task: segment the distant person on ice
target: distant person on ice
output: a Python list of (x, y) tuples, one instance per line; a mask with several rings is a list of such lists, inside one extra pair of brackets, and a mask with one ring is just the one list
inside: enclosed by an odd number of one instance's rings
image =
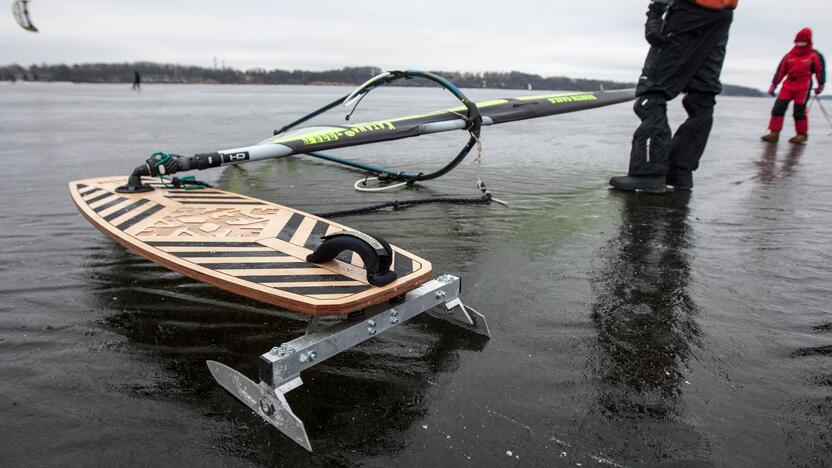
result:
[[(611, 178), (610, 183), (616, 189), (634, 191), (665, 192), (669, 184), (677, 190), (690, 190), (693, 185), (692, 172), (697, 169), (712, 127), (715, 96), (722, 91), (720, 77), (733, 16), (739, 0), (653, 0), (648, 8), (645, 36), (651, 46), (636, 91), (635, 113), (643, 122), (633, 135), (628, 175)], [(689, 116), (672, 137), (667, 117), (667, 102), (682, 93), (686, 93), (683, 104)]]
[(140, 91), (141, 89), (141, 77), (138, 71), (134, 71), (134, 80), (132, 85), (132, 89), (136, 91)]
[(825, 86), (825, 60), (821, 53), (813, 49), (812, 40), (812, 29), (804, 28), (796, 35), (794, 47), (782, 59), (775, 74), (769, 92), (770, 96), (775, 96), (776, 87), (786, 78), (772, 110), (768, 133), (761, 138), (768, 142), (776, 142), (783, 127), (785, 114), (790, 101), (794, 101), (793, 115), (795, 120), (796, 135), (789, 140), (790, 143), (805, 144), (808, 139), (808, 125), (807, 104), (810, 97), (812, 85), (812, 75), (814, 74), (818, 82), (818, 86), (815, 90), (816, 95), (822, 94)]

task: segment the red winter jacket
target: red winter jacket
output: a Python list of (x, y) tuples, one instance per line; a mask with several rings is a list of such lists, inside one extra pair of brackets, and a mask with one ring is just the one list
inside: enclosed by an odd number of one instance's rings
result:
[(795, 42), (806, 42), (807, 46), (801, 47), (796, 46), (783, 57), (771, 83), (777, 85), (786, 78), (784, 86), (793, 89), (810, 89), (812, 82), (812, 77), (814, 73), (819, 85), (824, 85), (826, 79), (824, 55), (812, 48), (812, 30), (807, 27), (798, 33)]

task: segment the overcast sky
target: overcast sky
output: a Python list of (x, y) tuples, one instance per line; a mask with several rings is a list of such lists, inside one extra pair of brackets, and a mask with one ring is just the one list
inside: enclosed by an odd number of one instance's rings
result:
[[(536, 74), (636, 81), (647, 47), (642, 35), (647, 0), (585, 0), (577, 1), (527, 0), (398, 0), (308, 1), (267, 0), (30, 0), (31, 21), (42, 31), (35, 34), (20, 29), (9, 11), (0, 20), (0, 64), (64, 63), (149, 61), (212, 66), (214, 55), (228, 66), (245, 69), (254, 67), (315, 70), (370, 64), (385, 69), (403, 68), (470, 71), (522, 71)], [(832, 55), (832, 0), (741, 0), (735, 17), (723, 81), (765, 89), (781, 56), (788, 50), (798, 29), (808, 25), (816, 31), (815, 48)]]

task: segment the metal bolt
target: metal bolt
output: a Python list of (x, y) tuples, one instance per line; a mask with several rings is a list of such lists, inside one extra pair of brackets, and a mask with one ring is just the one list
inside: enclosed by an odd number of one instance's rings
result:
[(376, 322), (374, 320), (370, 320), (369, 319), (368, 324), (370, 327), (374, 327), (376, 326)]
[(396, 317), (391, 317), (391, 323), (393, 324), (397, 324), (399, 323), (399, 319)]
[(445, 297), (446, 295), (445, 291), (443, 291), (439, 290), (441, 291), (436, 291), (435, 295), (436, 299), (441, 299)]
[(376, 329), (371, 327), (368, 327), (368, 332), (371, 336), (372, 335), (376, 334)]
[(445, 283), (449, 283), (452, 281), (453, 277), (450, 275), (442, 275), (436, 279), (439, 281)]
[(391, 310), (391, 316), (396, 317), (398, 317), (399, 313), (398, 311), (394, 309), (395, 310)]
[(282, 344), (277, 347), (273, 347), (271, 350), (271, 354), (274, 354), (280, 357), (283, 357), (291, 353), (295, 352), (295, 350), (291, 345)]
[(267, 415), (270, 416), (274, 414), (274, 406), (264, 398), (259, 401), (259, 405), (261, 410)]
[(312, 362), (316, 359), (317, 355), (318, 354), (314, 351), (310, 351), (306, 353), (301, 355), (299, 359), (302, 363), (308, 362)]

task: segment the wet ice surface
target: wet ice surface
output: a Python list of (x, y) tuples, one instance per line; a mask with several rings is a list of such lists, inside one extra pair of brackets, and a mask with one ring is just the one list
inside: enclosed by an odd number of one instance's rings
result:
[[(147, 86), (138, 94), (121, 85), (0, 85), (0, 153), (6, 174), (0, 211), (0, 460), (12, 465), (322, 466), (364, 464), (372, 466), (655, 466), (831, 466), (832, 461), (832, 314), (830, 310), (832, 221), (832, 139), (816, 114), (808, 147), (766, 146), (757, 140), (766, 124), (770, 100), (720, 98), (716, 126), (692, 195), (622, 195), (607, 191), (606, 180), (626, 167), (628, 143), (636, 121), (628, 105), (484, 129), (483, 177), (496, 195), (513, 206), (430, 206), (338, 220), (361, 230), (383, 233), (388, 240), (433, 261), (435, 272), (462, 276), (464, 300), (487, 316), (493, 336), (489, 342), (427, 317), (415, 320), (303, 373), (304, 385), (288, 395), (295, 412), (305, 421), (315, 453), (309, 454), (262, 421), (212, 381), (204, 360), (214, 359), (255, 377), (257, 355), (303, 333), (305, 324), (295, 316), (190, 280), (128, 253), (92, 228), (74, 209), (65, 184), (72, 179), (127, 173), (152, 151), (199, 152), (256, 143), (287, 122), (347, 91), (337, 87)], [(426, 196), (475, 196), (473, 157), (445, 178), (394, 194), (356, 194), (351, 187), (360, 174), (306, 159), (293, 158), (198, 174), (223, 188), (311, 211), (323, 211)], [(366, 161), (412, 169), (436, 168), (458, 151), (466, 137), (459, 133), (341, 151)], [(385, 90), (364, 101), (354, 121), (404, 115), (454, 104), (438, 89)], [(475, 100), (523, 93), (471, 90)], [(683, 110), (675, 103), (671, 120), (680, 124)]]

